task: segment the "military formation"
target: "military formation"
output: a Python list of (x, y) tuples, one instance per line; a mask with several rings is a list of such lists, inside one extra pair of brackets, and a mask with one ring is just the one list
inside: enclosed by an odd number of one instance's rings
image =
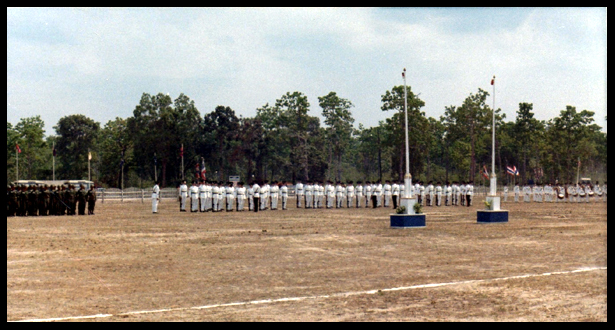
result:
[(12, 184), (7, 187), (7, 217), (57, 216), (68, 215), (85, 215), (86, 206), (88, 215), (93, 215), (96, 201), (96, 194), (93, 186), (87, 191), (82, 184), (77, 188), (72, 185), (62, 185), (58, 186), (52, 185), (14, 185)]
[[(184, 181), (178, 188), (179, 212), (199, 212), (244, 211), (287, 210), (291, 187), (288, 182), (267, 181), (257, 182), (247, 185), (240, 181), (236, 187), (233, 183), (213, 182), (203, 180), (192, 182), (191, 187)], [(350, 181), (345, 183), (339, 182), (296, 182), (294, 189), (296, 208), (314, 209), (351, 208), (390, 208), (397, 209), (404, 194), (405, 186), (403, 182), (387, 181), (383, 184), (379, 181), (355, 182)], [(439, 181), (434, 184), (431, 180), (426, 186), (423, 182), (417, 182), (411, 186), (413, 196), (417, 198), (417, 202), (424, 206), (471, 206), (474, 193), (474, 188), (472, 182), (455, 182), (442, 185)], [(160, 197), (160, 189), (157, 182), (152, 191), (152, 212), (157, 214), (157, 208)]]
[(597, 180), (595, 184), (587, 183), (581, 183), (577, 184), (573, 183), (548, 183), (544, 185), (539, 185), (527, 183), (522, 186), (518, 184), (513, 186), (512, 193), (506, 185), (503, 190), (503, 201), (508, 202), (509, 197), (514, 197), (513, 202), (536, 203), (574, 203), (607, 202), (607, 181), (601, 186)]

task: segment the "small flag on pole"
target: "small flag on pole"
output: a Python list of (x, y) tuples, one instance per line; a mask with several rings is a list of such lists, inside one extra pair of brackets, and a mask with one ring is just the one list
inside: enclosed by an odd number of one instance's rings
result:
[(493, 76), (493, 79), (491, 81), (491, 85), (494, 85), (495, 76)]
[(206, 180), (206, 169), (205, 165), (204, 158), (201, 158), (202, 162), (201, 163), (201, 178), (204, 180)]
[(195, 167), (195, 176), (197, 180), (200, 180), (200, 165), (197, 163)]
[(483, 167), (482, 176), (486, 178), (484, 179), (489, 179), (489, 176), (488, 171), (485, 165)]
[(183, 157), (184, 155), (184, 150), (183, 145), (182, 143), (180, 150), (180, 157)]
[(21, 153), (21, 150), (18, 144), (16, 144), (16, 149), (18, 153)]
[(404, 67), (402, 74), (402, 78), (405, 78), (406, 67), (405, 69)]
[(513, 167), (507, 166), (507, 174), (513, 175), (514, 176), (518, 176), (519, 174), (518, 170), (517, 170), (516, 166), (511, 166)]
[(88, 152), (88, 160), (91, 160), (92, 158), (91, 152)]

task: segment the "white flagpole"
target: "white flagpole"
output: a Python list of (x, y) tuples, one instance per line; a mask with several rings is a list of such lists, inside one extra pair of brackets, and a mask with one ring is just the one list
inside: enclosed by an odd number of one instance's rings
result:
[(53, 142), (52, 157), (52, 175), (54, 182), (55, 180), (55, 148), (55, 142)]
[(16, 181), (20, 180), (19, 179), (19, 168), (18, 155), (19, 153), (16, 147)]
[(412, 198), (411, 190), (412, 178), (409, 169), (409, 149), (408, 126), (407, 102), (407, 96), (406, 77), (405, 75), (406, 71), (405, 67), (403, 71), (404, 87), (404, 101), (405, 123), (405, 140), (406, 164), (405, 185), (404, 193), (406, 198)]
[(496, 196), (497, 190), (497, 178), (495, 172), (495, 74), (492, 81), (493, 83), (493, 98), (492, 121), (492, 171), (490, 183), (490, 196)]

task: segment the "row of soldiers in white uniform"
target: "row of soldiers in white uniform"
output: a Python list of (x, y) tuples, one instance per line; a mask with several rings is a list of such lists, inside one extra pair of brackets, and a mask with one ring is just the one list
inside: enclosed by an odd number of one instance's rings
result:
[[(330, 181), (324, 186), (320, 183), (309, 182), (305, 185), (300, 182), (296, 183), (297, 208), (301, 208), (303, 202), (306, 208), (322, 208), (325, 202), (327, 208), (333, 208), (370, 207), (370, 202), (374, 209), (381, 206), (397, 208), (400, 198), (404, 194), (405, 186), (404, 182), (392, 182), (387, 180), (383, 186), (380, 181), (376, 182), (367, 181), (364, 185), (360, 180), (356, 185), (351, 181), (345, 184), (338, 181), (335, 185)], [(411, 194), (417, 198), (417, 202), (427, 206), (472, 205), (473, 185), (469, 183), (456, 184), (457, 182), (443, 186), (438, 182), (435, 187), (431, 181), (426, 186), (420, 181), (411, 186)]]
[[(514, 198), (514, 202), (519, 202), (520, 196), (526, 202), (584, 202), (588, 203), (592, 200), (596, 202), (607, 202), (607, 182), (601, 187), (597, 181), (595, 185), (587, 184), (554, 184), (556, 185), (547, 184), (543, 186), (539, 185), (533, 185), (527, 184), (520, 188), (518, 184), (513, 187)], [(504, 186), (503, 192), (504, 202), (507, 202), (509, 191), (508, 186)]]
[(282, 202), (281, 209), (287, 209), (288, 191), (288, 186), (274, 181), (271, 185), (266, 181), (262, 187), (256, 184), (245, 187), (241, 181), (236, 188), (233, 183), (223, 184), (219, 182), (200, 181), (200, 182), (193, 181), (192, 186), (188, 187), (184, 181), (178, 189), (178, 199), (180, 206), (180, 212), (187, 212), (187, 207), (188, 203), (191, 212), (199, 212), (241, 211), (245, 211), (247, 205), (249, 211), (256, 210), (277, 209), (281, 198)]

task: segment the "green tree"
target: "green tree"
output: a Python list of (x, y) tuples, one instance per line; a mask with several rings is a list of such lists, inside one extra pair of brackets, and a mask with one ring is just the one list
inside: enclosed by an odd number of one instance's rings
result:
[(97, 141), (100, 129), (100, 124), (89, 118), (80, 114), (62, 117), (54, 128), (58, 136), (56, 147), (59, 161), (61, 165), (59, 175), (60, 178), (67, 179), (88, 179), (88, 151), (96, 151)]
[(98, 152), (94, 154), (93, 160), (98, 163), (98, 177), (101, 182), (113, 187), (116, 186), (121, 187), (122, 172), (121, 164), (124, 159), (124, 171), (123, 176), (126, 177), (131, 168), (134, 163), (133, 150), (131, 136), (128, 125), (128, 120), (116, 117), (116, 119), (108, 121), (103, 128), (100, 135)]
[(324, 123), (328, 126), (326, 129), (326, 137), (330, 155), (329, 164), (333, 163), (333, 157), (335, 160), (337, 173), (336, 177), (336, 181), (342, 180), (342, 158), (348, 146), (350, 145), (354, 119), (350, 110), (353, 105), (349, 100), (338, 97), (335, 92), (331, 92), (327, 95), (322, 97), (318, 97), (320, 107), (322, 108), (322, 114), (325, 119)]

